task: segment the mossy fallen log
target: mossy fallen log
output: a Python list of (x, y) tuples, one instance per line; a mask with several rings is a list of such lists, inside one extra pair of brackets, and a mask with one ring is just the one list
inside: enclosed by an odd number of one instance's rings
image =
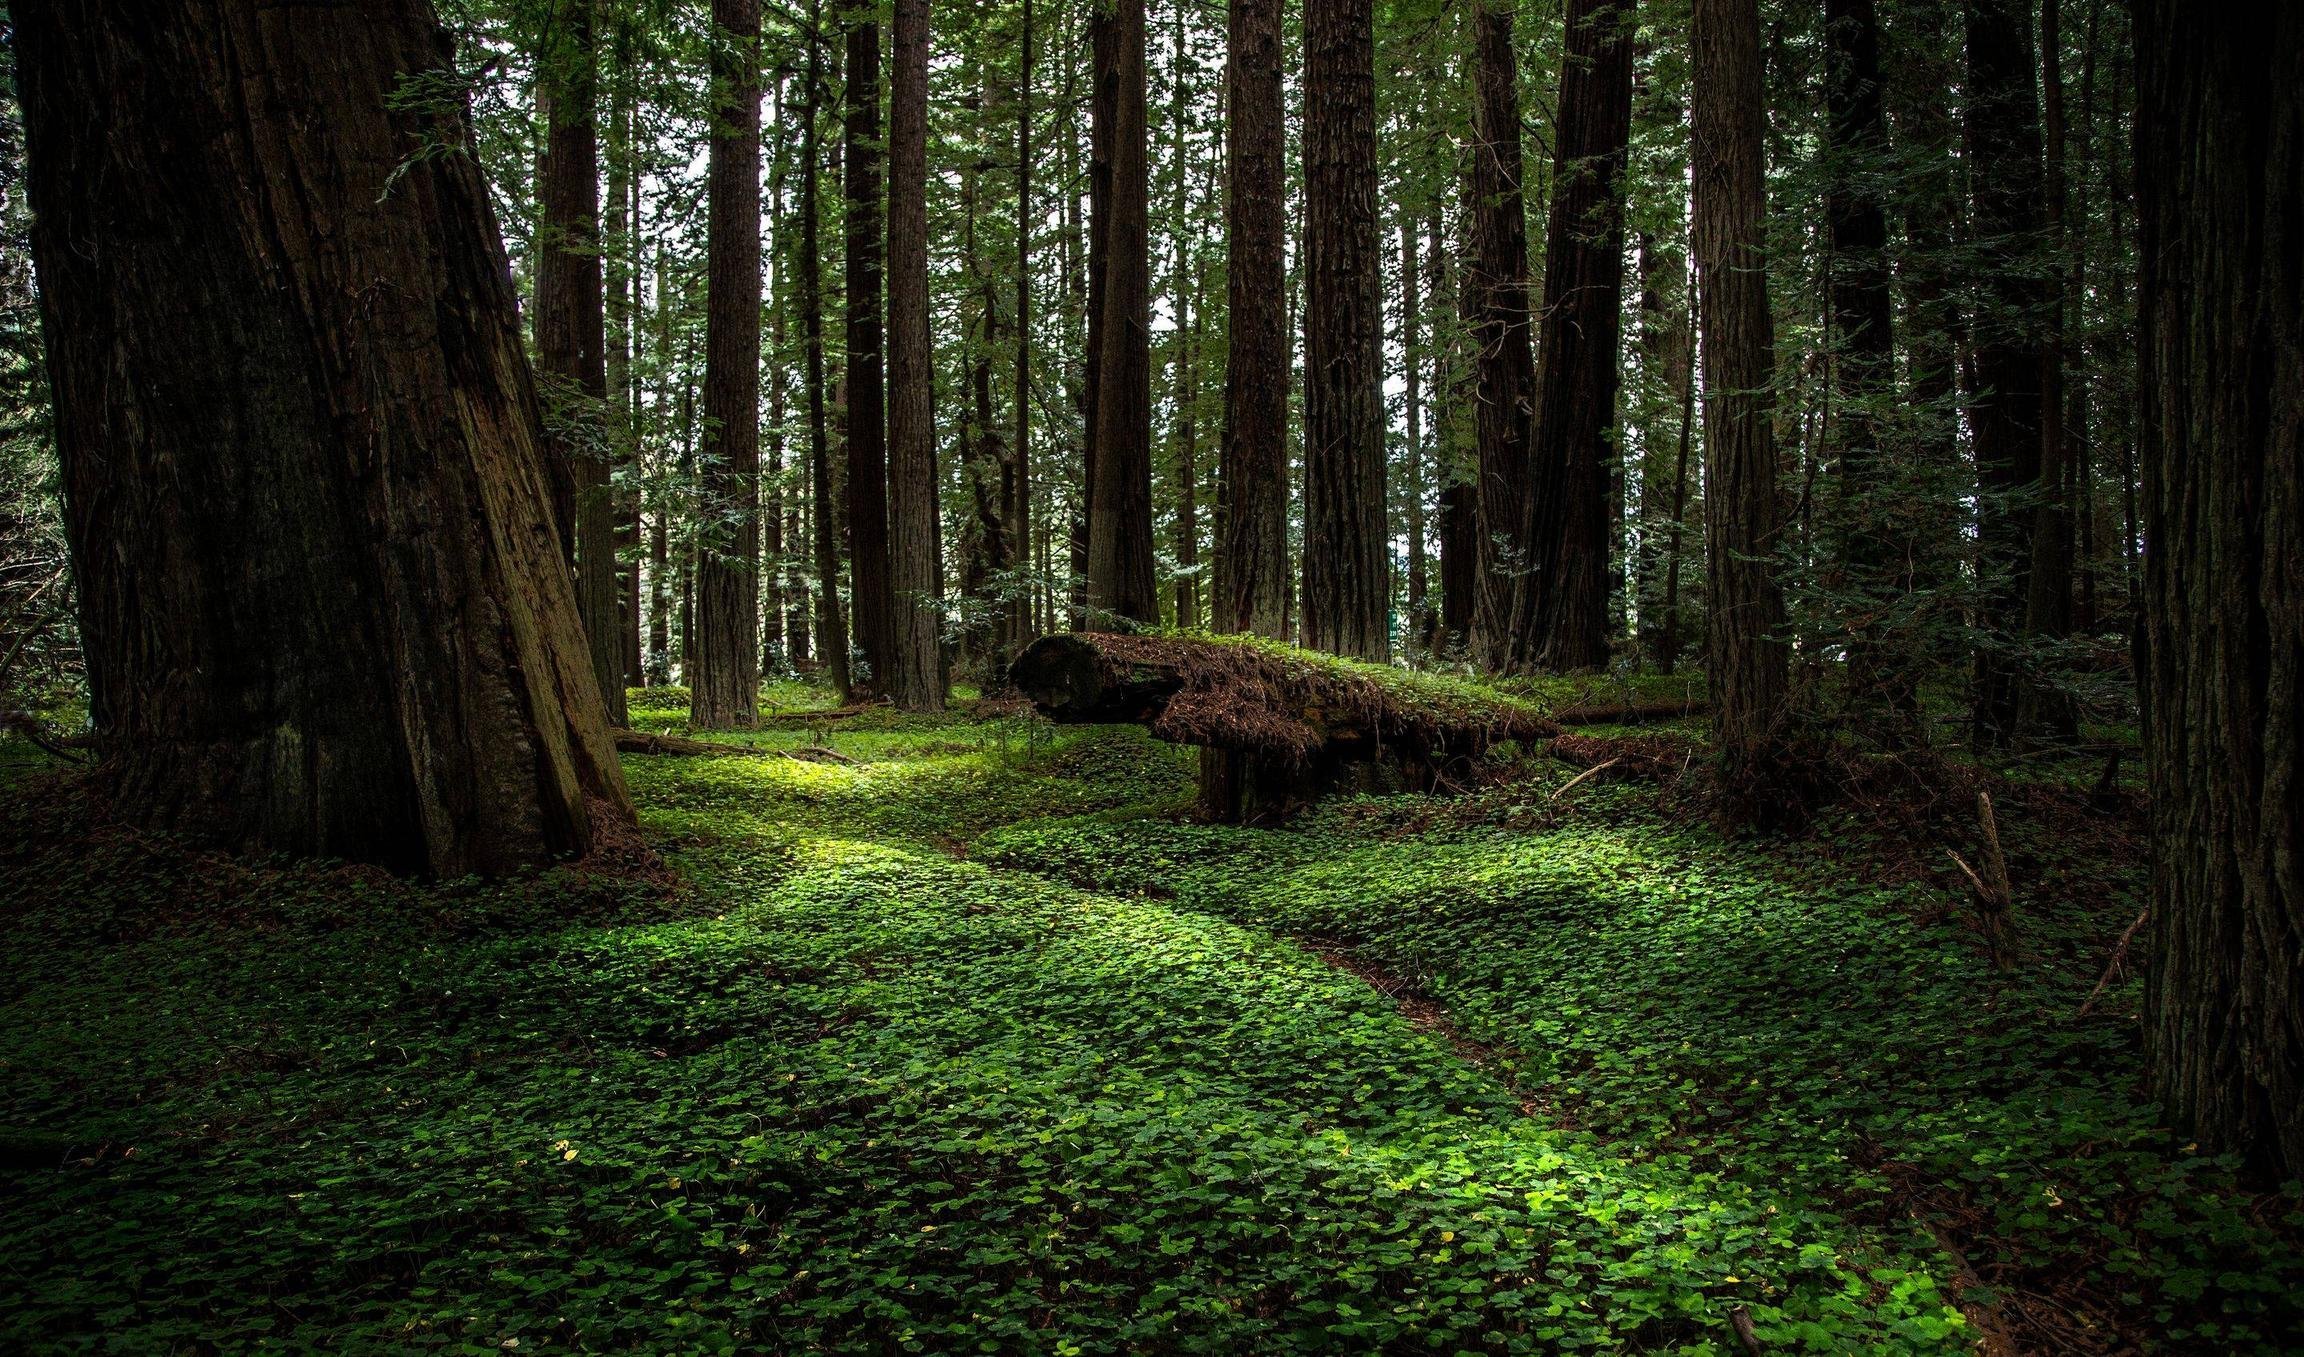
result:
[(1212, 817), (1229, 820), (1268, 818), (1338, 786), (1356, 765), (1392, 767), (1405, 786), (1422, 791), (1449, 784), (1464, 765), (1506, 741), (1537, 741), (1556, 735), (1559, 728), (1533, 705), (1471, 683), (1331, 657), (1253, 638), (1075, 632), (1045, 636), (1027, 646), (1010, 668), (1010, 681), (1041, 713), (1062, 724), (1142, 724), (1157, 738), (1218, 751), (1202, 761), (1203, 806)]

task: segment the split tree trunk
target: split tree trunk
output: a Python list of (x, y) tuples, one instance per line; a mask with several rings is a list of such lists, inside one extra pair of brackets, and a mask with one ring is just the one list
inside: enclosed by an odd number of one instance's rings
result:
[(405, 78), (444, 79), (452, 46), (424, 0), (288, 12), (244, 0), (183, 0), (162, 16), (79, 0), (36, 0), (13, 9), (49, 367), (97, 742), (123, 819), (253, 850), (332, 855), (446, 876), (503, 871), (588, 848), (596, 826), (632, 818), (560, 548), (536, 437), (541, 421), (501, 242), (461, 102), (399, 104)]
[(1346, 656), (1380, 660), (1389, 654), (1390, 557), (1387, 521), (1381, 341), (1381, 279), (1374, 102), (1373, 18), (1370, 0), (1307, 0), (1305, 11), (1305, 432), (1303, 634), (1308, 646)]
[(691, 680), (691, 723), (705, 729), (748, 726), (756, 722), (759, 679), (759, 367), (761, 334), (759, 0), (713, 0), (714, 87), (722, 95), (713, 120), (708, 181), (706, 362), (704, 400), (702, 519), (698, 538), (695, 673)]
[(2137, 180), (2142, 224), (2142, 419), (2147, 651), (2143, 687), (2154, 840), (2145, 1034), (2154, 1080), (2174, 1120), (2208, 1152), (2245, 1153), (2270, 1183), (2304, 1174), (2304, 767), (2304, 435), (2304, 263), (2304, 14), (2146, 0), (2135, 17), (2139, 83)]

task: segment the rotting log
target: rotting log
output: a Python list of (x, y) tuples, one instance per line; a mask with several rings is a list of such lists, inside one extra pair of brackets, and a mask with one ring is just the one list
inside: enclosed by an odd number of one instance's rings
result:
[(1062, 724), (1139, 724), (1162, 740), (1202, 747), (1202, 809), (1214, 819), (1270, 819), (1352, 779), (1366, 784), (1369, 767), (1394, 769), (1403, 785), (1422, 791), (1452, 785), (1451, 774), (1504, 741), (1539, 741), (1557, 735), (1559, 727), (1526, 704), (1367, 665), (1356, 665), (1263, 642), (1079, 632), (1045, 636), (1027, 646), (1010, 668), (1011, 683), (1044, 715)]

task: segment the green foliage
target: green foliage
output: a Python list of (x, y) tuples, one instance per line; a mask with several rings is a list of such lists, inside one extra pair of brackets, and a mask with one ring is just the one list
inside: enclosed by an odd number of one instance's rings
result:
[[(1907, 1211), (1980, 1211), (2009, 1257), (2111, 1267), (2173, 1345), (2238, 1350), (2274, 1343), (2304, 1269), (2230, 1191), (2229, 1167), (2172, 1153), (2128, 1095), (2135, 1062), (2124, 1023), (2069, 1018), (2093, 955), (1996, 982), (1955, 929), (1914, 919), (1915, 897), (1655, 820), (1637, 789), (1579, 788), (1580, 813), (1547, 806), (1545, 787), (1339, 805), (1286, 832), (1182, 822), (1193, 756), (1126, 728), (1059, 732), (869, 712), (828, 737), (853, 762), (658, 756), (627, 761), (650, 834), (688, 883), (669, 898), (559, 872), (522, 883), (412, 885), (325, 864), (231, 864), (77, 821), (72, 798), (16, 781), (0, 838), (0, 906), (17, 962), (0, 982), (0, 1263), (12, 1280), (0, 1342), (20, 1349), (103, 1332), (127, 1347), (720, 1351), (1734, 1351), (1728, 1308), (1746, 1306), (1770, 1351), (1960, 1351), (1972, 1337), (1946, 1290), (1954, 1267)], [(1413, 982), (1501, 1060), (1488, 1070), (1290, 937), (1324, 937)], [(2041, 956), (2078, 952), (2083, 920), (2031, 919)], [(823, 738), (799, 727), (720, 737), (787, 751)], [(636, 707), (684, 716), (675, 692), (649, 690)]]

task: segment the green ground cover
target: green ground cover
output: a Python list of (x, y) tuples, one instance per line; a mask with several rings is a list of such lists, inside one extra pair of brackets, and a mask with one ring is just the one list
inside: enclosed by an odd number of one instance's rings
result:
[[(2033, 1348), (2072, 1334), (2105, 1351), (2145, 1334), (2174, 1351), (2280, 1350), (2299, 1319), (2298, 1198), (2240, 1196), (2225, 1166), (2169, 1145), (2136, 1097), (2132, 983), (2075, 1016), (2140, 885), (2139, 864), (2078, 858), (2018, 823), (2011, 851), (2077, 886), (2026, 918), (2028, 966), (1996, 977), (1925, 884), (1870, 884), (1847, 826), (1796, 845), (1734, 843), (1660, 813), (1648, 788), (1588, 783), (1555, 802), (1560, 770), (1449, 802), (1409, 796), (1338, 803), (1282, 831), (1189, 824), (1191, 755), (1131, 731), (875, 713), (716, 738), (841, 757), (628, 758), (646, 828), (685, 883), (674, 895), (553, 874), (526, 883), (414, 886), (356, 869), (224, 862), (87, 820), (75, 796), (19, 748), (0, 744), (0, 904), (13, 962), (0, 987), (0, 1347), (23, 1348), (585, 1351), (1740, 1351), (1730, 1320), (1740, 1310), (1767, 1351), (1959, 1352), (1987, 1325)], [(679, 730), (682, 694), (635, 693), (634, 728)], [(815, 690), (777, 686), (771, 709), (825, 707)]]

